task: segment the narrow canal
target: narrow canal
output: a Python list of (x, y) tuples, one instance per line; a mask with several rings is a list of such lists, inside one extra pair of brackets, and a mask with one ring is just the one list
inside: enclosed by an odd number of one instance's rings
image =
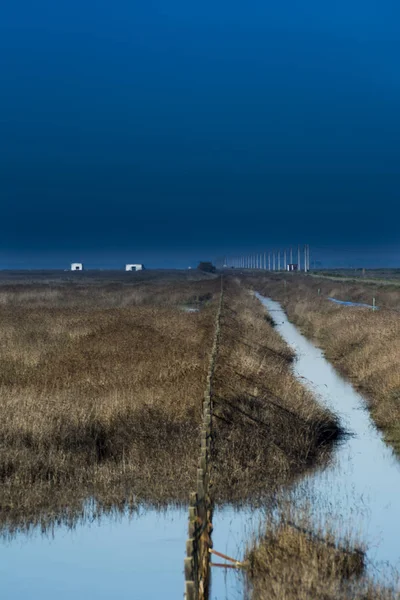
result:
[[(348, 382), (344, 380), (324, 357), (323, 352), (306, 339), (288, 319), (280, 304), (257, 294), (258, 298), (270, 313), (276, 323), (276, 329), (297, 354), (294, 369), (295, 375), (309, 387), (321, 402), (329, 406), (339, 417), (343, 426), (350, 434), (342, 444), (338, 446), (333, 464), (325, 470), (310, 474), (299, 484), (298, 495), (309, 494), (312, 499), (316, 517), (321, 521), (334, 519), (339, 533), (351, 530), (358, 534), (360, 539), (367, 544), (367, 557), (378, 566), (400, 567), (400, 549), (398, 541), (400, 537), (400, 465), (392, 451), (384, 442), (381, 434), (371, 421), (364, 399)], [(371, 575), (379, 576), (380, 569)]]

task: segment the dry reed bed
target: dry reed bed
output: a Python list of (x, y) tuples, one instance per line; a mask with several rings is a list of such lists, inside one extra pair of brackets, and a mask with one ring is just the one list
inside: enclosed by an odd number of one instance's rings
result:
[[(0, 407), (3, 417), (0, 424), (0, 519), (4, 530), (42, 523), (43, 527), (61, 519), (71, 522), (82, 514), (88, 497), (96, 500), (101, 510), (135, 506), (136, 502), (160, 503), (186, 501), (195, 477), (201, 410), (219, 288), (218, 279), (195, 281), (163, 281), (131, 285), (97, 281), (86, 287), (79, 282), (63, 282), (51, 289), (33, 283), (4, 291), (0, 311)], [(291, 352), (266, 320), (262, 306), (235, 282), (228, 283), (223, 319), (223, 331), (215, 384), (217, 423), (216, 453), (217, 471), (216, 495), (219, 500), (248, 500), (271, 491), (279, 482), (286, 482), (319, 459), (339, 431), (334, 416), (319, 407), (290, 372)], [(177, 307), (190, 304), (203, 307), (199, 313), (186, 314)]]
[[(75, 290), (69, 285), (50, 290), (26, 286), (18, 292), (2, 291), (3, 302), (0, 307), (0, 489), (0, 524), (4, 532), (40, 523), (44, 527), (60, 520), (72, 522), (84, 512), (85, 502), (91, 497), (104, 510), (126, 506), (133, 507), (140, 500), (156, 503), (186, 501), (196, 472), (198, 430), (201, 422), (201, 406), (212, 340), (214, 319), (219, 282), (215, 280), (177, 283), (154, 286), (154, 303), (150, 305), (151, 289), (114, 289), (102, 284)], [(204, 306), (199, 313), (187, 314), (178, 307), (189, 302)]]
[[(211, 278), (206, 281), (178, 281), (130, 286), (123, 283), (61, 284), (54, 289), (24, 285), (17, 290), (0, 290), (0, 408), (3, 417), (0, 423), (0, 525), (3, 535), (38, 524), (44, 529), (61, 522), (72, 525), (92, 511), (133, 510), (140, 500), (155, 504), (186, 501), (195, 480), (202, 404), (220, 282)], [(336, 417), (320, 406), (291, 373), (292, 352), (274, 330), (261, 305), (234, 279), (227, 282), (221, 325), (221, 337), (214, 384), (215, 418), (214, 490), (217, 501), (255, 501), (272, 495), (278, 485), (290, 482), (306, 469), (329, 458), (332, 442), (340, 434)], [(279, 598), (293, 598), (293, 583), (300, 572), (304, 581), (326, 576), (333, 560), (335, 585), (342, 580), (343, 565), (350, 562), (336, 553), (325, 556), (322, 568), (308, 558), (321, 552), (301, 538), (288, 544), (297, 551), (286, 554), (279, 548), (288, 546), (286, 526), (282, 521), (258, 549), (251, 551), (253, 598), (271, 597), (270, 565), (272, 559)], [(203, 306), (199, 313), (187, 314), (177, 308), (185, 304)], [(88, 510), (88, 498), (95, 504)]]
[(339, 436), (340, 431), (336, 417), (328, 410), (320, 406), (309, 391), (295, 379), (291, 367), (293, 353), (274, 329), (260, 302), (234, 279), (229, 278), (226, 284), (222, 311), (220, 343), (213, 386), (215, 442), (215, 496), (218, 501), (255, 501), (259, 498), (271, 495), (278, 485), (287, 483), (306, 469), (327, 459), (333, 442)]
[[(339, 306), (325, 300), (329, 296), (359, 302), (372, 302), (372, 295), (376, 296), (378, 305), (393, 307), (400, 305), (400, 292), (390, 288), (372, 286), (368, 284), (348, 284), (301, 276), (263, 276), (252, 280), (252, 285), (262, 293), (269, 295), (281, 302), (287, 312), (290, 319), (296, 324), (325, 351), (326, 355), (338, 368), (347, 377), (365, 393), (372, 416), (377, 426), (383, 430), (387, 440), (391, 442), (396, 451), (400, 453), (400, 313), (383, 308), (375, 312), (367, 308)], [(282, 280), (286, 279), (286, 288)]]
[(283, 513), (268, 522), (265, 534), (247, 553), (248, 596), (252, 600), (335, 600), (394, 600), (400, 597), (395, 588), (397, 582), (379, 584), (365, 574), (365, 552), (353, 541), (347, 538), (339, 544), (336, 537), (331, 531), (316, 530), (307, 517), (307, 513), (298, 515), (293, 519), (290, 510), (285, 509)]

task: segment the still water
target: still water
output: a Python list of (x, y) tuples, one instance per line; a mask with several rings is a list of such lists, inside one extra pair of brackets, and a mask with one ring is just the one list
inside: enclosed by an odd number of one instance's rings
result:
[[(323, 523), (333, 518), (338, 532), (354, 531), (367, 545), (367, 554), (372, 570), (372, 561), (380, 567), (385, 565), (400, 568), (400, 464), (384, 441), (381, 434), (372, 423), (363, 398), (351, 385), (342, 378), (325, 358), (322, 351), (309, 342), (287, 318), (279, 303), (256, 294), (270, 313), (277, 325), (277, 331), (295, 351), (297, 357), (294, 366), (295, 375), (312, 390), (320, 402), (330, 407), (339, 417), (342, 424), (351, 435), (337, 449), (333, 465), (324, 471), (311, 474), (300, 482), (297, 491), (298, 496), (309, 495), (312, 499), (316, 518)], [(379, 576), (379, 570), (371, 574)]]
[(61, 527), (55, 529), (54, 537), (44, 536), (38, 532), (28, 536), (20, 535), (8, 542), (3, 540), (0, 544), (0, 599), (11, 600), (102, 600), (113, 598), (121, 600), (154, 600), (158, 598), (183, 598), (183, 561), (187, 528), (187, 508), (159, 511), (151, 509), (140, 511), (132, 516), (125, 515), (119, 518), (107, 518), (77, 526), (74, 530)]
[[(80, 524), (73, 530), (61, 527), (55, 529), (53, 537), (43, 536), (38, 532), (0, 541), (0, 598), (7, 600), (93, 600), (116, 598), (123, 600), (147, 600), (183, 598), (183, 562), (187, 532), (187, 508), (172, 508), (160, 512), (154, 509), (142, 509), (130, 516), (126, 515)], [(351, 385), (341, 378), (319, 350), (302, 335), (289, 321), (278, 303), (257, 295), (277, 323), (277, 330), (298, 355), (293, 369), (297, 377), (312, 389), (319, 399), (338, 414), (344, 427), (352, 434), (337, 449), (333, 464), (325, 470), (307, 475), (292, 493), (295, 501), (306, 497), (312, 500), (315, 521), (334, 523), (339, 533), (354, 532), (368, 545), (368, 557), (375, 566), (371, 574), (379, 578), (383, 570), (380, 566), (400, 567), (400, 472), (399, 464), (370, 420), (362, 398)], [(261, 531), (264, 516), (262, 511), (227, 506), (215, 509), (213, 541), (215, 549), (241, 560), (246, 543)], [(241, 576), (232, 570), (213, 569), (211, 600), (238, 600), (243, 597)]]

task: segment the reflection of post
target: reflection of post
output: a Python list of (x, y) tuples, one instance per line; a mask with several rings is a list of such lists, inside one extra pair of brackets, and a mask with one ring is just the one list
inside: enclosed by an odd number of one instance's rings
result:
[(301, 258), (300, 245), (298, 245), (298, 271), (301, 271)]
[(279, 248), (278, 253), (278, 271), (282, 270), (281, 269), (280, 260), (281, 256), (281, 252)]
[(269, 252), (268, 255), (268, 271), (271, 271), (271, 252)]
[(266, 266), (266, 252), (264, 252), (264, 269), (265, 271), (267, 267)]
[(308, 246), (304, 245), (304, 271), (306, 274), (307, 270), (307, 247)]
[(290, 251), (290, 264), (293, 264), (293, 249), (291, 246)]
[(286, 271), (287, 269), (287, 261), (286, 248), (284, 251), (284, 261), (283, 270)]
[(276, 264), (275, 251), (273, 251), (273, 271), (277, 270), (276, 269)]

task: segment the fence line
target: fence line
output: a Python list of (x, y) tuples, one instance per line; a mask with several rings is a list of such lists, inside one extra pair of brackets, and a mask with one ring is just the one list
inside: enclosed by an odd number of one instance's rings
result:
[(201, 445), (197, 473), (197, 491), (190, 494), (189, 511), (188, 538), (186, 542), (186, 558), (184, 559), (185, 595), (185, 600), (207, 600), (208, 596), (210, 575), (210, 551), (212, 547), (211, 533), (212, 525), (213, 502), (210, 491), (212, 440), (212, 426), (213, 406), (212, 385), (220, 335), (220, 321), (223, 298), (223, 280), (221, 275), (221, 290), (219, 303), (215, 320), (215, 327), (213, 344), (211, 352), (206, 389), (203, 402), (203, 420), (201, 432)]

